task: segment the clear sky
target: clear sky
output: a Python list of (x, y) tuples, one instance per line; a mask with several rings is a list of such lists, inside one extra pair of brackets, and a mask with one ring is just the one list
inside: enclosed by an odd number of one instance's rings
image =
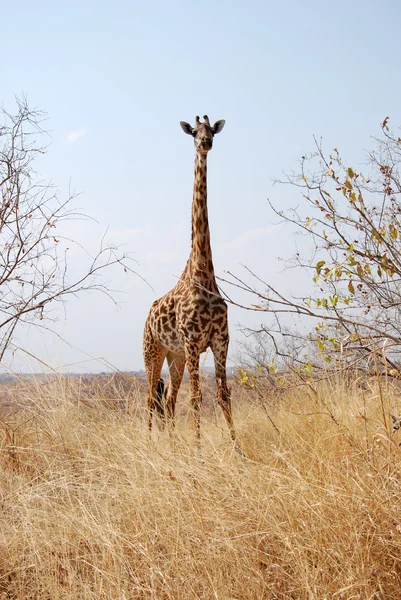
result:
[[(121, 370), (142, 368), (142, 329), (150, 303), (173, 287), (189, 256), (194, 149), (192, 140), (181, 131), (179, 120), (193, 122), (195, 114), (208, 114), (211, 120), (226, 119), (226, 126), (216, 140), (208, 161), (209, 216), (216, 272), (239, 269), (239, 263), (246, 263), (266, 280), (286, 286), (297, 285), (296, 277), (280, 276), (277, 257), (290, 255), (294, 242), (290, 229), (274, 226), (275, 220), (267, 206), (267, 196), (280, 208), (298, 201), (289, 187), (272, 186), (272, 178), (296, 168), (298, 156), (313, 149), (313, 134), (322, 136), (327, 147), (337, 146), (352, 163), (363, 158), (363, 150), (371, 145), (370, 135), (379, 135), (379, 124), (388, 114), (394, 126), (400, 124), (401, 3), (394, 1), (258, 1), (180, 2), (176, 0), (92, 2), (72, 1), (62, 3), (22, 0), (18, 3), (2, 2), (0, 102), (12, 111), (14, 94), (25, 93), (31, 105), (47, 111), (53, 144), (35, 168), (67, 194), (70, 179), (75, 190), (83, 191), (76, 204), (99, 224), (72, 224), (71, 234), (92, 248), (108, 226), (110, 239), (125, 244), (125, 248), (136, 253), (138, 272), (150, 282), (154, 292), (139, 279), (118, 272), (110, 273), (112, 287), (121, 289), (123, 304), (118, 311), (107, 299), (91, 295), (68, 303), (66, 321), (61, 314), (57, 330), (73, 345), (69, 349), (58, 340), (32, 332), (20, 336), (21, 345), (55, 366), (87, 360), (88, 356), (105, 358)], [(238, 323), (257, 324), (261, 316), (230, 309), (233, 357)], [(101, 363), (94, 361), (83, 364), (86, 370), (103, 370)], [(26, 368), (25, 360), (16, 355), (13, 368)]]

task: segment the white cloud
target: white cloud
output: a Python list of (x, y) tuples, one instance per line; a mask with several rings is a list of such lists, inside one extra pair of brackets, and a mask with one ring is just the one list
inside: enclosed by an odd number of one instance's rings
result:
[(177, 255), (171, 252), (167, 252), (162, 250), (158, 251), (149, 253), (145, 256), (146, 261), (149, 263), (170, 263), (174, 262), (177, 258)]
[(144, 259), (150, 263), (161, 263), (172, 262), (180, 256), (182, 250), (189, 248), (189, 234), (181, 222), (162, 227), (154, 225), (151, 221), (140, 227), (134, 227), (122, 229), (114, 229), (107, 233), (106, 239), (118, 245), (124, 246), (127, 251), (131, 250), (139, 254), (137, 257), (140, 261)]
[(274, 225), (269, 227), (262, 227), (246, 230), (237, 235), (234, 239), (224, 244), (222, 248), (228, 248), (233, 249), (242, 246), (251, 240), (254, 240), (255, 238), (259, 238), (268, 236), (275, 232), (279, 225)]
[(142, 227), (133, 227), (122, 229), (113, 229), (108, 232), (107, 236), (107, 240), (117, 245), (128, 245), (135, 244), (134, 248), (137, 250), (136, 246), (138, 242), (143, 243), (144, 240), (151, 238), (152, 240), (155, 235), (155, 230), (151, 223), (148, 223)]
[(68, 133), (68, 134), (66, 138), (68, 143), (73, 143), (77, 141), (83, 137), (87, 134), (87, 130), (85, 129), (77, 129), (79, 130), (74, 130)]

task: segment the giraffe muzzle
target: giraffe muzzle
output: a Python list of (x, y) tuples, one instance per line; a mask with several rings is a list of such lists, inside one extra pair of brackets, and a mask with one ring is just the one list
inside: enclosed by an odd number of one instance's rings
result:
[(200, 144), (203, 149), (211, 149), (212, 147), (213, 142), (212, 138), (202, 138), (201, 143), (202, 144)]

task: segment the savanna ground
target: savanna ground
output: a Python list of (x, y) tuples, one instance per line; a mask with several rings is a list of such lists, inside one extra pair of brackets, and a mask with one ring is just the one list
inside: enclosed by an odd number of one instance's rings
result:
[(368, 381), (362, 386), (340, 380), (292, 388), (276, 396), (233, 385), (234, 417), (244, 457), (234, 452), (222, 417), (214, 401), (214, 382), (207, 382), (202, 421), (201, 453), (194, 450), (187, 386), (180, 391), (176, 435), (155, 428), (151, 442), (147, 436), (144, 391), (139, 381), (124, 385), (121, 378), (66, 379), (56, 376), (49, 378), (24, 378), (1, 386), (2, 395), (9, 403), (0, 418), (0, 599), (72, 600), (191, 599), (400, 599), (401, 593), (401, 437), (391, 433), (390, 410), (400, 412), (401, 402), (396, 388), (387, 381)]

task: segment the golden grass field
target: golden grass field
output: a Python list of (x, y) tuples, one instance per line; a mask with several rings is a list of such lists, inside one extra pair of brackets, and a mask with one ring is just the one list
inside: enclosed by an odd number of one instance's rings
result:
[(23, 379), (2, 388), (11, 403), (0, 420), (0, 598), (51, 600), (211, 599), (220, 600), (271, 599), (400, 599), (401, 593), (401, 435), (392, 434), (388, 413), (401, 407), (397, 391), (386, 382), (368, 382), (363, 389), (349, 382), (320, 384), (315, 392), (308, 386), (291, 389), (276, 398), (258, 398), (257, 392), (233, 385), (234, 417), (245, 459), (233, 451), (222, 415), (212, 399), (213, 385), (209, 383), (202, 418), (202, 451), (195, 452), (187, 389), (180, 391), (176, 434), (172, 436), (156, 427), (150, 443), (147, 437), (144, 392), (138, 383), (134, 402), (122, 385), (106, 391), (93, 380), (92, 392), (77, 379), (54, 377), (51, 381), (38, 378)]

